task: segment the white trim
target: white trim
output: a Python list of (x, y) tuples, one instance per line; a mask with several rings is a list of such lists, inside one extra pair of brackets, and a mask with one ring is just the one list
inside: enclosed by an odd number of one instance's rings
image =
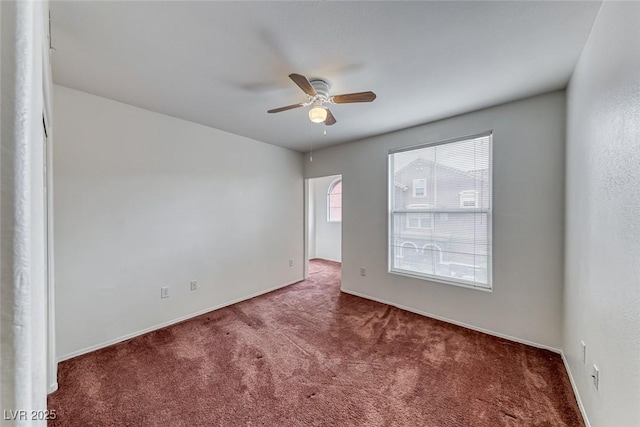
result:
[(47, 348), (47, 372), (48, 394), (55, 392), (58, 388), (57, 374), (55, 322), (55, 278), (54, 235), (53, 164), (52, 128), (49, 124), (48, 114), (45, 107), (44, 119), (47, 130), (46, 141), (46, 150), (43, 154), (46, 164), (46, 199), (45, 209), (47, 210), (46, 217), (46, 225), (45, 232), (47, 233), (46, 240), (45, 254), (47, 267), (45, 281), (46, 304)]
[(53, 170), (53, 82), (50, 58), (51, 54), (50, 43), (50, 26), (49, 5), (44, 3), (41, 10), (44, 26), (44, 36), (42, 46), (42, 67), (43, 119), (46, 136), (46, 152), (43, 152), (43, 158), (46, 163), (46, 180), (47, 186), (45, 190), (47, 199), (45, 206), (47, 210), (46, 217), (47, 247), (44, 248), (47, 265), (47, 274), (45, 278), (46, 298), (47, 355), (47, 372), (48, 394), (53, 393), (58, 389), (57, 374), (57, 366), (55, 346), (55, 278), (54, 245)]
[(341, 287), (341, 291), (348, 294), (374, 301), (395, 307), (400, 309), (427, 317), (442, 321), (476, 331), (526, 345), (551, 351), (558, 354), (563, 352), (559, 349), (541, 344), (504, 334), (447, 318), (442, 316), (436, 315), (416, 309), (390, 302), (383, 299), (374, 297)]
[(456, 142), (467, 140), (476, 139), (487, 137), (493, 134), (493, 130), (489, 130), (481, 133), (465, 136), (448, 139), (440, 140), (434, 142), (422, 143), (410, 146), (402, 147), (388, 150), (388, 154), (393, 154), (402, 152), (406, 151), (410, 151), (422, 148), (440, 145)]
[[(480, 290), (488, 292), (493, 292), (493, 287), (484, 286), (462, 278), (452, 277), (449, 281), (447, 276), (443, 276), (432, 274), (413, 271), (394, 267), (388, 271), (388, 273), (420, 280), (424, 280), (449, 285), (461, 287), (469, 289)], [(439, 264), (452, 265), (457, 265), (468, 266), (474, 268), (479, 268), (476, 266), (466, 264), (448, 262)], [(408, 244), (412, 242), (404, 242)], [(404, 258), (401, 256), (397, 258)]]
[(304, 179), (303, 198), (304, 229), (303, 244), (303, 277), (305, 281), (308, 277), (309, 273), (309, 264), (310, 252), (309, 248), (310, 242), (310, 199), (311, 195), (310, 186), (310, 179)]
[(587, 427), (591, 427), (585, 408), (583, 404), (571, 371), (569, 365), (568, 361), (563, 351), (561, 349), (560, 353), (561, 357), (569, 378), (577, 403), (586, 426)]
[(60, 362), (110, 346), (130, 339), (156, 330), (182, 322), (209, 312), (217, 310), (276, 290), (277, 290), (305, 280), (302, 278), (270, 288), (220, 304), (183, 316), (119, 337), (109, 340), (105, 342), (87, 347), (58, 357), (57, 361)]
[(466, 213), (464, 214), (473, 213), (489, 213), (492, 211), (488, 208), (473, 208), (473, 212), (470, 208), (443, 208), (421, 207), (410, 207), (412, 206), (427, 206), (425, 205), (409, 205), (409, 208), (405, 209), (392, 209), (393, 213), (431, 213), (435, 214), (440, 213)]
[(309, 260), (322, 260), (334, 262), (341, 264), (343, 263), (339, 260), (337, 260), (325, 257), (315, 257)]

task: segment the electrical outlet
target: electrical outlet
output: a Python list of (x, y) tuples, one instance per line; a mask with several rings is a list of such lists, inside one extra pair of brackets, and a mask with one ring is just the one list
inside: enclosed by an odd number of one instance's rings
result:
[(366, 268), (362, 267), (360, 269), (360, 275), (364, 277), (366, 276)]
[(596, 391), (599, 387), (599, 371), (598, 367), (594, 364), (592, 370), (592, 377), (593, 383), (596, 389)]
[(585, 363), (586, 363), (586, 345), (584, 341), (581, 341), (581, 354), (582, 362)]
[(161, 287), (161, 293), (160, 297), (163, 298), (168, 298), (169, 296), (169, 287)]
[(293, 261), (291, 258), (289, 261), (289, 267), (293, 267)]
[(196, 280), (190, 282), (190, 290), (192, 291), (196, 291), (198, 288), (198, 284)]

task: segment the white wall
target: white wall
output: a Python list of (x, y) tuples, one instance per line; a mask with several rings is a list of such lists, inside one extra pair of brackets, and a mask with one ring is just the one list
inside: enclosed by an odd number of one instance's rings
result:
[[(567, 155), (565, 334), (563, 349), (574, 381), (591, 425), (624, 427), (640, 425), (640, 150), (640, 2), (605, 2), (602, 7), (568, 88)], [(600, 382), (598, 391), (592, 384), (590, 375), (593, 363), (600, 369)], [(587, 344), (587, 362), (582, 364), (580, 340)]]
[(310, 180), (314, 188), (313, 192), (314, 218), (314, 245), (313, 258), (320, 258), (340, 262), (341, 260), (341, 233), (342, 231), (341, 222), (329, 222), (327, 217), (328, 207), (327, 193), (331, 184), (337, 179), (341, 178), (339, 174), (325, 177), (317, 178)]
[[(209, 309), (303, 279), (303, 170), (301, 154), (288, 150), (63, 87), (55, 86), (56, 144), (54, 149), (57, 352), (62, 359)], [(160, 299), (161, 286), (171, 286), (169, 299)], [(199, 290), (189, 291), (190, 280), (198, 280)]]
[[(564, 180), (565, 93), (559, 91), (432, 123), (314, 152), (314, 162), (306, 162), (306, 178), (342, 173), (343, 186), (342, 281), (345, 290), (439, 317), (559, 350), (562, 342), (562, 313)], [(389, 149), (480, 133), (488, 130), (494, 131), (494, 236), (493, 292), (487, 292), (387, 274), (387, 155)], [(367, 268), (366, 278), (359, 275), (360, 266)]]

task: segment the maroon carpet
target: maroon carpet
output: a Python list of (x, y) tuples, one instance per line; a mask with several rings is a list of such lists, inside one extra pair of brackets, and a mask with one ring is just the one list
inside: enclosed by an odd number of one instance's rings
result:
[(59, 390), (49, 397), (49, 409), (56, 410), (57, 418), (51, 426), (387, 426), (584, 426), (560, 357), (556, 354), (479, 333), (340, 292), (339, 264), (326, 261), (313, 261), (309, 280), (61, 363), (59, 367)]

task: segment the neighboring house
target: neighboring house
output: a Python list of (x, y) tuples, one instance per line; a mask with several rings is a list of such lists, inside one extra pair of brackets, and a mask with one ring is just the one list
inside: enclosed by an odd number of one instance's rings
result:
[(479, 212), (477, 208), (490, 206), (487, 170), (469, 171), (450, 167), (421, 158), (417, 158), (394, 174), (394, 208), (406, 210), (396, 220), (393, 247), (396, 267), (404, 270), (474, 280), (483, 283), (487, 283), (488, 267), (488, 245), (484, 238), (478, 238), (487, 234), (488, 221), (487, 212)]

